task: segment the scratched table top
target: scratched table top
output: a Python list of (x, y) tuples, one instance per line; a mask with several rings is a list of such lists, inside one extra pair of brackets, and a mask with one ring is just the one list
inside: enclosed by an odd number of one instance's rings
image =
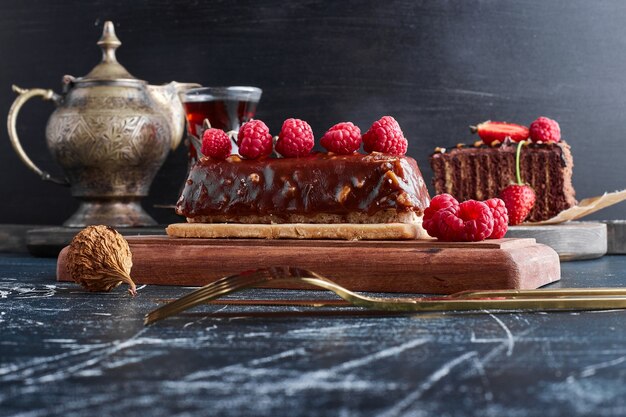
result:
[[(147, 328), (143, 327), (143, 315), (157, 306), (160, 300), (182, 296), (188, 288), (148, 286), (139, 289), (139, 296), (132, 300), (122, 288), (108, 294), (89, 294), (75, 285), (55, 283), (55, 260), (0, 254), (0, 415), (39, 416), (202, 416), (207, 415), (400, 416), (445, 415), (518, 416), (555, 416), (568, 415), (620, 416), (626, 414), (626, 310), (573, 313), (536, 313), (428, 314), (386, 316), (311, 314), (303, 307), (261, 307), (205, 306)], [(613, 256), (591, 261), (563, 263), (563, 280), (555, 286), (626, 286), (626, 256)], [(325, 292), (293, 292), (270, 290), (255, 290), (232, 297), (331, 297)]]

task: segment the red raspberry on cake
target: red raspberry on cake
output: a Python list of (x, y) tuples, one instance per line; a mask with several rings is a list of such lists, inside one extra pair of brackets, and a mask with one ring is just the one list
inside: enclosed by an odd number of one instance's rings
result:
[(376, 151), (378, 152), (400, 156), (406, 154), (408, 143), (397, 121), (392, 116), (384, 116), (372, 124), (369, 130), (364, 134), (362, 138), (364, 146), (364, 150), (369, 153)]
[(239, 154), (246, 159), (256, 159), (269, 156), (272, 152), (272, 137), (266, 124), (260, 120), (251, 120), (242, 125), (239, 131), (237, 143), (239, 147)]
[(508, 223), (509, 221), (507, 208), (506, 207), (504, 201), (498, 198), (492, 198), (483, 202), (490, 208), (494, 219), (494, 226), (492, 234), (487, 239), (499, 239), (504, 237), (508, 229)]
[(314, 144), (314, 138), (311, 126), (305, 121), (298, 119), (291, 118), (284, 121), (276, 145), (276, 151), (280, 153), (283, 157), (301, 157), (310, 154)]
[(203, 155), (218, 159), (225, 159), (231, 154), (232, 148), (232, 144), (230, 139), (226, 133), (220, 129), (210, 128), (203, 131), (201, 151)]
[(321, 145), (329, 151), (338, 154), (346, 155), (351, 154), (357, 151), (361, 144), (361, 130), (351, 122), (342, 122), (331, 127), (324, 135), (321, 140)]
[(530, 128), (530, 137), (533, 142), (559, 142), (561, 138), (560, 125), (554, 120), (550, 119), (546, 117), (540, 117), (531, 123)]
[(451, 194), (439, 194), (432, 199), (429, 206), (424, 210), (423, 219), (423, 227), (431, 237), (439, 237), (440, 233), (439, 227), (440, 221), (440, 216), (435, 215), (440, 211), (452, 207), (458, 207), (459, 203)]

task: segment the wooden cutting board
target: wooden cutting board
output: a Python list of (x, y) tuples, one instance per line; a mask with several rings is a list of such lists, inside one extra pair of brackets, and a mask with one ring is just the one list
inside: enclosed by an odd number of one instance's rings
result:
[[(307, 268), (325, 276), (352, 290), (361, 291), (446, 294), (469, 289), (534, 289), (560, 279), (560, 265), (557, 253), (548, 246), (536, 243), (534, 239), (504, 239), (470, 243), (447, 243), (428, 240), (388, 241), (288, 240), (233, 239), (191, 239), (160, 236), (127, 237), (133, 256), (133, 266), (131, 275), (137, 284), (202, 286), (221, 277), (252, 269), (281, 265)], [(57, 280), (68, 281), (66, 247), (59, 255), (57, 267)], [(278, 283), (274, 288), (308, 288), (302, 285)]]

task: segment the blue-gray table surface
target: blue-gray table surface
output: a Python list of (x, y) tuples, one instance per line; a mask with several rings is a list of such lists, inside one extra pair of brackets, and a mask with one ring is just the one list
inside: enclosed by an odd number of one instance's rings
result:
[[(459, 314), (419, 314), (395, 316), (329, 315), (302, 315), (306, 308), (206, 306), (147, 328), (142, 323), (144, 314), (158, 306), (160, 300), (182, 296), (189, 288), (158, 286), (141, 286), (138, 297), (131, 299), (122, 288), (108, 294), (85, 293), (75, 284), (55, 282), (55, 260), (0, 254), (0, 415), (33, 416), (198, 416), (211, 415), (400, 416), (451, 415), (512, 416), (621, 416), (626, 414), (626, 311), (501, 313)], [(626, 256), (608, 256), (598, 260), (562, 263), (562, 281), (555, 286), (589, 287), (598, 286), (626, 286)], [(241, 296), (274, 297), (327, 297), (327, 293), (255, 290)], [(217, 317), (209, 317), (205, 312), (220, 310)]]

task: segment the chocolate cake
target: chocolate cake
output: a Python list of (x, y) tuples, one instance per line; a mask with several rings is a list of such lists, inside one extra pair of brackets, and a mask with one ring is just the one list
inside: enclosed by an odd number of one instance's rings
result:
[(395, 156), (374, 152), (370, 154), (335, 155), (328, 153), (317, 153), (298, 158), (287, 158), (248, 160), (232, 155), (225, 160), (220, 160), (204, 157), (193, 166), (176, 207), (177, 213), (186, 217), (189, 223), (252, 223), (256, 224), (289, 223), (420, 223), (423, 211), (429, 204), (430, 198), (422, 176), (415, 160), (405, 156)]
[[(436, 194), (449, 193), (461, 201), (469, 199), (484, 200), (498, 196), (502, 189), (515, 180), (516, 174), (515, 160), (517, 144), (507, 139), (503, 143), (490, 147), (479, 142), (472, 146), (460, 145), (448, 150), (438, 147), (429, 159), (434, 174), (433, 183)], [(531, 222), (546, 220), (575, 205), (575, 193), (572, 183), (573, 161), (569, 145), (565, 141), (546, 143), (533, 143), (523, 147), (520, 158), (522, 180), (532, 186), (537, 196), (536, 203), (527, 220)]]

